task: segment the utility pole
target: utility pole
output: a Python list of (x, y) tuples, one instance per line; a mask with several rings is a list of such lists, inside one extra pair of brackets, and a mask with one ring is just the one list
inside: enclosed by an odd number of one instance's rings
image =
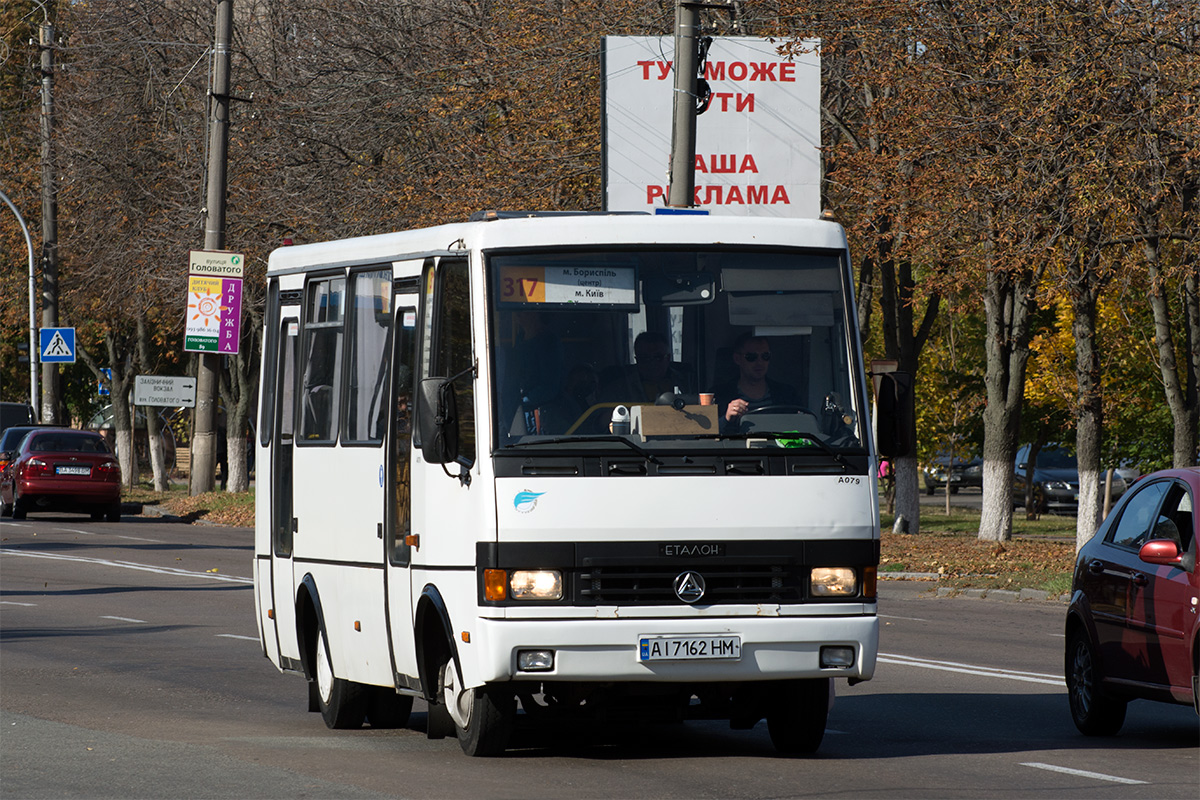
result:
[[(53, 114), (54, 27), (47, 21), (39, 29), (40, 62), (42, 91), (41, 132), (42, 190), (42, 327), (51, 328), (58, 326), (58, 252), (57, 229), (57, 194), (52, 142)], [(39, 417), (41, 422), (58, 424), (61, 399), (59, 365), (55, 363), (42, 364), (42, 399)]]
[[(230, 103), (230, 46), (232, 35), (232, 0), (217, 0), (212, 85), (210, 92), (210, 137), (205, 219), (204, 250), (224, 250), (229, 115)], [(214, 485), (216, 448), (216, 418), (217, 374), (220, 365), (218, 353), (199, 353), (193, 438), (191, 443), (190, 494), (194, 496), (212, 490)]]
[(667, 205), (673, 208), (689, 208), (694, 206), (695, 182), (695, 144), (696, 138), (698, 37), (700, 22), (700, 5), (684, 0), (676, 0), (674, 70), (673, 129), (669, 187)]

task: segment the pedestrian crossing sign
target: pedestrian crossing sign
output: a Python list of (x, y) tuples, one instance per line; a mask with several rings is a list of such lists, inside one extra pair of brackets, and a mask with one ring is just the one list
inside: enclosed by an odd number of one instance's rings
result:
[(40, 328), (40, 355), (39, 360), (43, 363), (74, 363), (76, 359), (76, 349), (75, 330), (72, 326), (64, 328)]

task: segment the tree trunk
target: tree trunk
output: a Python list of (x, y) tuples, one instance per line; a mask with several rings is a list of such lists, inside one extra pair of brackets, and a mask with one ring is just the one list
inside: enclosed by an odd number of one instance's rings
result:
[(997, 269), (988, 261), (984, 299), (987, 331), (985, 381), (987, 405), (984, 411), (984, 458), (982, 511), (978, 539), (988, 541), (1006, 541), (1011, 539), (1013, 511), (1012, 493), (1015, 454), (1017, 448), (1033, 311), (1035, 307), (1034, 293), (1045, 268), (1044, 263), (1034, 270), (1009, 272)]
[(226, 439), (228, 480), (225, 488), (227, 492), (243, 492), (249, 490), (249, 474), (247, 458), (247, 440), (244, 434), (244, 427), (234, 428), (231, 423), (226, 432)]
[(219, 391), (226, 413), (226, 462), (224, 466), (228, 476), (224, 489), (229, 493), (249, 491), (246, 435), (249, 428), (249, 417), (254, 408), (257, 395), (258, 358), (245, 355), (250, 352), (256, 356), (261, 347), (262, 315), (251, 310), (243, 334), (239, 353), (224, 359), (225, 363), (219, 373)]
[(1036, 484), (1033, 478), (1036, 473), (1038, 458), (1045, 439), (1044, 434), (1039, 431), (1039, 435), (1030, 445), (1029, 453), (1023, 468), (1018, 464), (1018, 468), (1022, 468), (1025, 479), (1025, 489), (1023, 498), (1026, 520), (1031, 521), (1038, 519), (1042, 511), (1042, 503), (1045, 497), (1039, 496)]
[(1158, 350), (1160, 371), (1163, 381), (1165, 397), (1172, 416), (1174, 433), (1173, 442), (1173, 467), (1183, 467), (1192, 465), (1196, 457), (1196, 439), (1193, 414), (1188, 407), (1187, 389), (1180, 380), (1172, 331), (1170, 311), (1166, 288), (1166, 278), (1163, 274), (1159, 260), (1159, 247), (1157, 239), (1148, 238), (1143, 244), (1143, 254), (1146, 260), (1150, 282), (1148, 297), (1155, 324), (1155, 344)]
[[(168, 471), (165, 461), (161, 421), (158, 407), (146, 407), (144, 411), (147, 422), (148, 447), (152, 470), (154, 491), (163, 493), (169, 489)], [(149, 334), (144, 312), (139, 310), (136, 317), (139, 370), (149, 372), (152, 364)]]
[[(134, 432), (131, 425), (131, 408), (124, 380), (116, 381), (117, 367), (112, 367), (114, 377), (112, 389), (110, 393), (112, 416), (118, 458), (125, 486), (134, 488), (137, 483), (137, 462), (134, 441)], [(117, 383), (121, 384), (119, 389)]]
[[(914, 330), (917, 289), (912, 265), (908, 260), (895, 258), (894, 242), (904, 234), (896, 230), (890, 217), (885, 216), (877, 220), (878, 237), (875, 243), (879, 281), (878, 292), (882, 330), (886, 357), (897, 362), (899, 370), (915, 376), (919, 370), (919, 356), (929, 336), (940, 307), (940, 294), (930, 291), (925, 297), (924, 314), (918, 327)], [(906, 521), (908, 534), (918, 534), (920, 527), (920, 472), (915, 454), (895, 459), (895, 514)], [(915, 420), (913, 420), (912, 440), (915, 441)]]
[(137, 464), (129, 399), (133, 380), (132, 359), (129, 353), (130, 342), (127, 337), (117, 335), (110, 326), (104, 333), (104, 343), (112, 378), (106, 376), (90, 352), (81, 345), (77, 346), (77, 353), (100, 382), (108, 387), (117, 455), (125, 486), (137, 486)]
[(1103, 429), (1102, 380), (1100, 359), (1096, 343), (1097, 301), (1104, 280), (1098, 270), (1100, 228), (1098, 224), (1081, 244), (1087, 249), (1072, 260), (1069, 272), (1073, 313), (1073, 333), (1075, 341), (1077, 390), (1076, 425), (1076, 446), (1079, 486), (1076, 539), (1076, 553), (1093, 536), (1101, 521), (1100, 468), (1100, 454)]
[[(1200, 259), (1192, 250), (1185, 265), (1182, 293), (1184, 336), (1184, 344), (1190, 356), (1187, 362), (1185, 401), (1188, 421), (1182, 436), (1176, 431), (1174, 447), (1176, 466), (1185, 466), (1190, 462), (1178, 460), (1180, 455), (1191, 454), (1191, 463), (1195, 464), (1200, 456), (1200, 377)], [(1200, 180), (1196, 179), (1197, 161), (1189, 160), (1191, 169), (1185, 172), (1189, 178), (1182, 189), (1184, 229), (1193, 242), (1200, 240)]]

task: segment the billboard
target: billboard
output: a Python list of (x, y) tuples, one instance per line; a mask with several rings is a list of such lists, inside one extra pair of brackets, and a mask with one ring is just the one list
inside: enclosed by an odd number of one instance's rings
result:
[[(696, 205), (714, 214), (815, 218), (820, 215), (820, 62), (815, 41), (807, 42), (807, 52), (791, 61), (778, 55), (776, 43), (753, 37), (714, 37), (703, 73), (713, 92), (709, 109), (696, 120)], [(673, 64), (674, 37), (604, 37), (604, 151), (605, 209), (609, 211), (651, 211), (665, 204), (670, 165), (674, 85)]]
[(242, 254), (223, 251), (189, 251), (188, 301), (184, 345), (185, 352), (215, 352), (231, 355), (239, 352), (243, 263)]

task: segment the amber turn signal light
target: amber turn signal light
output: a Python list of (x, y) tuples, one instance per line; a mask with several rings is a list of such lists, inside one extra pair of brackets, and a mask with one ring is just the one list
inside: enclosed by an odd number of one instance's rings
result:
[(507, 575), (505, 570), (499, 569), (484, 569), (484, 596), (486, 600), (496, 602), (505, 600), (507, 595)]

